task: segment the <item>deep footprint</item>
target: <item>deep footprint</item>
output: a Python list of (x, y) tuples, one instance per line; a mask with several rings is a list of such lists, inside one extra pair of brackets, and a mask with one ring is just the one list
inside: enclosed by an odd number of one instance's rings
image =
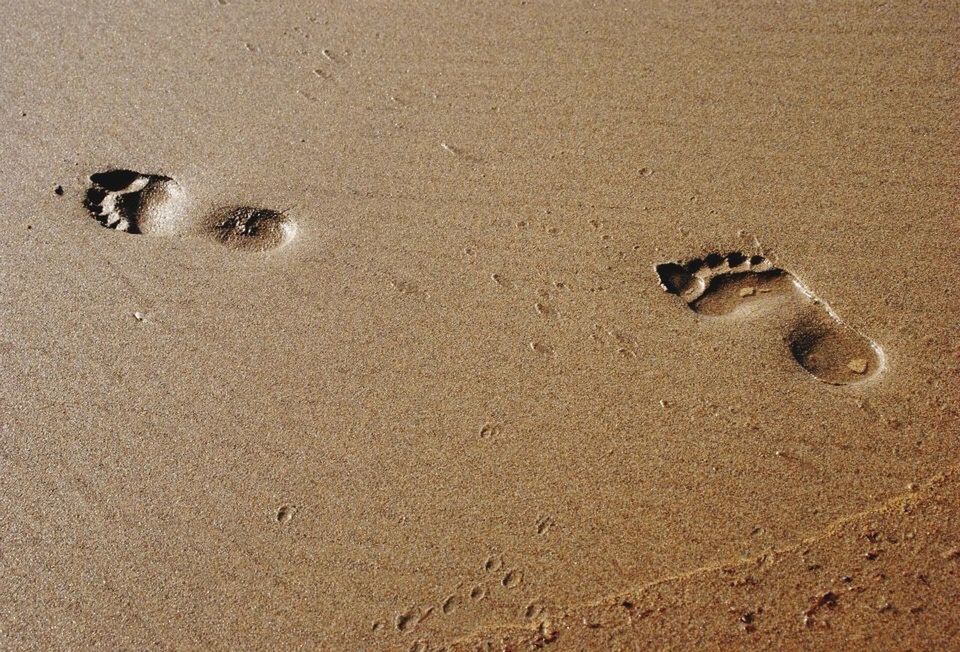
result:
[(91, 185), (86, 194), (85, 205), (92, 215), (104, 226), (134, 234), (174, 234), (182, 227), (184, 196), (182, 189), (172, 178), (154, 174), (144, 174), (130, 170), (116, 169), (90, 175)]
[(775, 266), (765, 257), (757, 255), (749, 257), (740, 252), (732, 252), (725, 255), (714, 253), (682, 263), (665, 263), (655, 266), (661, 285), (667, 292), (680, 296), (694, 312), (710, 316), (748, 316), (762, 310), (788, 310), (794, 314), (793, 324), (785, 339), (792, 356), (804, 369), (821, 381), (837, 385), (844, 385), (863, 381), (876, 376), (883, 369), (883, 355), (879, 345), (843, 323), (826, 303), (816, 297), (792, 274)]

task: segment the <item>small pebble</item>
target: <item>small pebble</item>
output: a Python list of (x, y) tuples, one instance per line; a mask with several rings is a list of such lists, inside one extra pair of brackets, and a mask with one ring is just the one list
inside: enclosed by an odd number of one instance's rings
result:
[(745, 287), (740, 289), (738, 293), (741, 298), (752, 296), (755, 294), (755, 287)]
[(137, 321), (141, 322), (145, 321), (145, 314), (141, 312), (134, 312), (133, 315)]
[(285, 523), (290, 521), (293, 517), (294, 507), (288, 505), (284, 505), (277, 509), (275, 518), (277, 522), (281, 523)]
[(862, 374), (866, 372), (868, 365), (867, 360), (862, 358), (857, 358), (849, 361), (847, 367), (852, 371), (858, 374)]
[(57, 185), (54, 190), (54, 192), (57, 196), (61, 196), (64, 195), (64, 190), (62, 186), (61, 185)]

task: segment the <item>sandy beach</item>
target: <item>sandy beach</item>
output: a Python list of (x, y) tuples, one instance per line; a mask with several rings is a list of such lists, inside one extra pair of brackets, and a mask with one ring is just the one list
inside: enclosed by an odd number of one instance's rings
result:
[(0, 42), (0, 365), (0, 649), (630, 650), (635, 649), (960, 649), (960, 324), (957, 125), (960, 10), (949, 2), (723, 3), (447, 2), (2, 2), (6, 28)]

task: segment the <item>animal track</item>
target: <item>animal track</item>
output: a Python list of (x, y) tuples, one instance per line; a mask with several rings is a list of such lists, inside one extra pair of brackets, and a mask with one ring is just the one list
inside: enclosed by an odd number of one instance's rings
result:
[(135, 234), (178, 235), (208, 235), (228, 248), (238, 251), (264, 251), (284, 245), (296, 234), (296, 224), (283, 212), (265, 208), (246, 206), (222, 208), (200, 221), (191, 215), (188, 196), (180, 184), (170, 177), (156, 174), (147, 174), (125, 169), (116, 169), (92, 174), (84, 202), (87, 209), (104, 226)]
[(501, 555), (490, 555), (484, 562), (483, 567), (484, 571), (493, 572), (497, 571), (501, 569), (503, 565), (503, 559)]
[(548, 609), (546, 605), (542, 599), (538, 598), (528, 604), (523, 611), (523, 618), (528, 621), (533, 621), (545, 616), (546, 616)]
[(444, 600), (441, 604), (441, 610), (444, 615), (448, 615), (454, 612), (461, 605), (462, 601), (461, 597), (455, 594), (453, 594), (444, 599)]
[(145, 174), (123, 169), (117, 169), (90, 175), (91, 186), (86, 193), (85, 206), (100, 223), (107, 227), (135, 234), (168, 234), (176, 231), (183, 217), (184, 195), (182, 188), (172, 178), (161, 175)]
[(550, 529), (554, 525), (554, 521), (552, 517), (548, 516), (542, 516), (538, 518), (536, 525), (536, 531), (537, 535), (545, 535)]
[(483, 600), (486, 596), (486, 587), (481, 584), (476, 584), (470, 591), (469, 596), (472, 600), (477, 601)]
[(682, 263), (672, 262), (657, 265), (656, 269), (661, 285), (667, 292), (680, 296), (694, 312), (713, 317), (730, 316), (747, 317), (759, 311), (773, 309), (794, 311), (793, 324), (785, 339), (789, 350), (796, 362), (815, 377), (824, 382), (837, 385), (846, 385), (874, 377), (882, 370), (884, 362), (882, 351), (876, 343), (845, 324), (826, 303), (817, 298), (791, 273), (775, 266), (764, 255), (747, 256), (741, 252), (732, 252), (725, 255), (714, 253)]
[(294, 506), (288, 505), (283, 505), (277, 509), (275, 516), (277, 522), (283, 524), (292, 520), (295, 510)]
[(512, 569), (506, 572), (503, 576), (500, 581), (501, 586), (508, 589), (512, 588), (520, 584), (523, 579), (523, 571), (521, 570)]
[[(519, 588), (524, 582), (524, 570), (520, 567), (507, 567), (502, 553), (488, 555), (474, 572), (479, 574), (469, 580), (465, 578), (456, 584), (453, 590), (429, 604), (418, 606), (408, 606), (401, 611), (394, 612), (393, 616), (375, 620), (370, 631), (378, 632), (384, 629), (386, 624), (392, 622), (394, 631), (401, 635), (408, 635), (415, 631), (422, 632), (424, 628), (430, 629), (430, 624), (422, 625), (432, 616), (439, 618), (451, 617), (456, 618), (457, 612), (474, 607), (499, 593), (503, 601), (505, 593)], [(518, 599), (522, 592), (517, 590)]]

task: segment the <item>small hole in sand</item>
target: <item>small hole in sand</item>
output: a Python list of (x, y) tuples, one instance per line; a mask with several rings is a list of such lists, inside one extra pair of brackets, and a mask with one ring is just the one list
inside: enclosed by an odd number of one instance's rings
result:
[(750, 257), (750, 264), (753, 265), (758, 265), (764, 262), (765, 260), (764, 256), (759, 255), (755, 255)]
[(294, 510), (292, 506), (288, 505), (284, 505), (279, 508), (276, 513), (276, 519), (278, 523), (284, 523), (288, 522), (292, 519)]

